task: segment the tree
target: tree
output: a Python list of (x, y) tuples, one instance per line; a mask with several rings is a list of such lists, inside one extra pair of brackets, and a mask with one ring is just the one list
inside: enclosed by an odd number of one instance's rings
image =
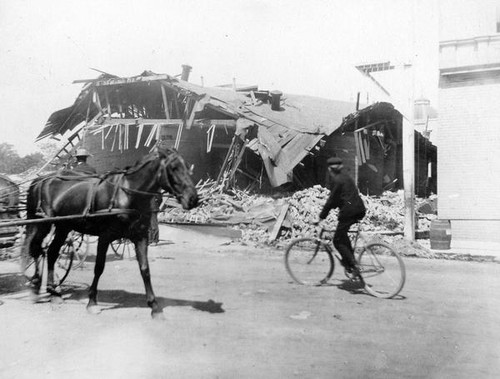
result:
[(37, 152), (29, 154), (21, 158), (11, 143), (0, 143), (0, 172), (8, 174), (18, 174), (35, 167), (41, 166), (41, 164), (45, 161), (42, 152)]
[(17, 152), (11, 144), (7, 143), (0, 143), (0, 172), (11, 174), (13, 173), (12, 170), (20, 158)]

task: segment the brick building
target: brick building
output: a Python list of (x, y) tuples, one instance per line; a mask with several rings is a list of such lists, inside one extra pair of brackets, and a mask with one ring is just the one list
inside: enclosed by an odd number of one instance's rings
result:
[(438, 135), (438, 190), (439, 196), (438, 213), (440, 219), (450, 219), (452, 230), (452, 241), (467, 241), (476, 246), (483, 242), (491, 242), (500, 243), (500, 182), (499, 178), (500, 155), (500, 109), (497, 104), (500, 97), (500, 27), (494, 1), (485, 1), (481, 7), (472, 2), (461, 4), (461, 8), (441, 9), (441, 14), (446, 16), (441, 21), (439, 103), (439, 113), (440, 125)]

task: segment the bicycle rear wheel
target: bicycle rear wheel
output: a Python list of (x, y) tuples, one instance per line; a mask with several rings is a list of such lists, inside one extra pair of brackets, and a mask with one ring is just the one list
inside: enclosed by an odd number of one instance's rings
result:
[(287, 248), (285, 254), (285, 265), (288, 272), (294, 281), (300, 284), (318, 286), (326, 283), (332, 276), (334, 269), (334, 260), (331, 253), (326, 244), (315, 238), (301, 238), (291, 242)]
[(359, 268), (366, 285), (365, 286), (366, 291), (372, 295), (381, 298), (391, 298), (397, 295), (402, 289), (405, 283), (406, 275), (404, 263), (401, 257), (388, 245), (384, 243), (373, 243), (366, 246), (359, 256), (358, 261)]

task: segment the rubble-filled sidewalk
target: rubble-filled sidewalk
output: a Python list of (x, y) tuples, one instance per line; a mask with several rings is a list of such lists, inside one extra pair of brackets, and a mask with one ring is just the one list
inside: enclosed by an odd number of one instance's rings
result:
[[(318, 216), (329, 195), (329, 190), (318, 185), (280, 198), (258, 195), (252, 195), (244, 191), (234, 190), (230, 193), (212, 193), (205, 195), (201, 205), (193, 210), (185, 211), (177, 207), (172, 207), (173, 203), (169, 201), (169, 206), (164, 211), (159, 213), (159, 222), (175, 223), (224, 224), (242, 231), (241, 242), (245, 244), (266, 245), (281, 247), (286, 245), (291, 239), (314, 235), (318, 229), (312, 223)], [(380, 197), (362, 196), (367, 208), (367, 214), (360, 224), (365, 239), (382, 238), (387, 241), (395, 244), (404, 255), (427, 256), (433, 256), (432, 252), (417, 243), (410, 243), (402, 238), (404, 218), (404, 204), (402, 191), (398, 192), (386, 192)], [(424, 233), (429, 231), (431, 220), (436, 218), (435, 214), (422, 214), (418, 212), (417, 230)], [(326, 226), (332, 229), (336, 228), (337, 212), (332, 210), (326, 220)], [(427, 200), (423, 199), (416, 199), (416, 210)], [(383, 236), (375, 237), (373, 232), (383, 232)]]

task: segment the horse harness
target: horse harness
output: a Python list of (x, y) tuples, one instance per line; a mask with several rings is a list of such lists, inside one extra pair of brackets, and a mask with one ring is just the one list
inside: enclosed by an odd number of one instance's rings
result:
[[(126, 192), (147, 196), (154, 196), (158, 192), (153, 192), (137, 190), (125, 187), (119, 184), (126, 175), (135, 173), (147, 164), (159, 156), (156, 156), (146, 160), (140, 165), (127, 170), (113, 172), (102, 175), (67, 175), (61, 174), (54, 176), (49, 176), (42, 179), (38, 184), (40, 185), (44, 182), (49, 182), (56, 179), (70, 181), (91, 181), (90, 187), (87, 193), (86, 204), (82, 217), (88, 216), (93, 210), (93, 206), (98, 187), (101, 183), (106, 182), (114, 186), (113, 192), (108, 209), (109, 213), (114, 210), (119, 189), (121, 189)], [(172, 187), (165, 169), (176, 157), (167, 156), (161, 159), (159, 168), (157, 174), (158, 179), (160, 178), (164, 169), (166, 184), (170, 190)], [(42, 207), (42, 191), (39, 190), (36, 215), (44, 217), (50, 217)], [(117, 181), (112, 182), (108, 179), (112, 175), (118, 175)], [(74, 173), (72, 170), (68, 173)]]

